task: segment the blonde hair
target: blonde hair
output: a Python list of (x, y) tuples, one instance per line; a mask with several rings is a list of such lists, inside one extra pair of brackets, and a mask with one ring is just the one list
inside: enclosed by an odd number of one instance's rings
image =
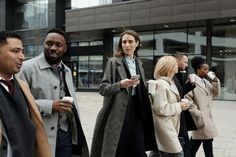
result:
[(174, 73), (174, 68), (178, 67), (177, 66), (177, 61), (175, 57), (171, 56), (164, 56), (160, 58), (157, 62), (155, 66), (154, 74), (154, 78), (156, 79), (160, 77), (164, 77), (169, 76)]

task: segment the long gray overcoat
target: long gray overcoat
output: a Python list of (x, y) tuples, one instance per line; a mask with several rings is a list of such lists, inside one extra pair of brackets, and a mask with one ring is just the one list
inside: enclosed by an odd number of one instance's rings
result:
[[(55, 156), (56, 141), (58, 124), (59, 114), (55, 112), (52, 112), (52, 104), (53, 100), (57, 100), (61, 98), (59, 98), (60, 87), (60, 83), (58, 79), (57, 72), (53, 70), (46, 60), (43, 53), (38, 56), (30, 60), (25, 61), (19, 74), (18, 73), (18, 77), (25, 81), (28, 85), (35, 99), (37, 104), (39, 105), (39, 109), (43, 119), (47, 134), (50, 146), (52, 150), (52, 156)], [(62, 63), (64, 65), (65, 75), (65, 82), (68, 88), (70, 96), (73, 97), (74, 102), (75, 112), (73, 118), (72, 134), (73, 138), (73, 144), (77, 147), (77, 151), (80, 151), (78, 147), (82, 147), (82, 157), (88, 157), (89, 155), (87, 144), (81, 125), (79, 117), (79, 111), (78, 102), (74, 90), (72, 79), (71, 71), (66, 65)]]
[[(98, 115), (95, 126), (92, 145), (91, 152), (91, 157), (115, 157), (116, 151), (118, 144), (125, 116), (128, 104), (128, 99), (131, 94), (130, 90), (126, 89), (120, 89), (120, 81), (127, 78), (127, 76), (123, 62), (121, 57), (116, 58), (111, 58), (108, 62), (106, 66), (103, 78), (101, 82), (99, 90), (100, 94), (104, 96), (103, 106)], [(143, 84), (145, 84), (144, 70), (143, 70), (141, 61), (136, 58), (138, 62), (138, 64), (140, 71), (140, 76)]]

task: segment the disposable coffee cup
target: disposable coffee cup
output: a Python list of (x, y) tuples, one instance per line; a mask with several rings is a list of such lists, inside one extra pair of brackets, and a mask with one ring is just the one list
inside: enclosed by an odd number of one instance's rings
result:
[(153, 94), (155, 93), (156, 89), (156, 81), (154, 80), (149, 80), (148, 83), (148, 93)]
[(66, 96), (61, 99), (64, 100), (68, 101), (72, 103), (73, 102), (73, 98), (68, 96)]
[(182, 100), (181, 98), (181, 103), (189, 103), (189, 100), (185, 98), (183, 98)]
[(216, 76), (214, 72), (210, 71), (207, 73), (207, 76), (212, 80), (214, 80)]
[(190, 74), (189, 76), (189, 80), (191, 83), (195, 83), (196, 81), (196, 75), (194, 74)]

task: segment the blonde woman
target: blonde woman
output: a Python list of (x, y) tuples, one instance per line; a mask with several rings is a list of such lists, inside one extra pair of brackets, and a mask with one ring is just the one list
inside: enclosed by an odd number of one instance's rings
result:
[(178, 138), (179, 129), (180, 125), (180, 113), (184, 110), (188, 109), (189, 105), (188, 103), (180, 103), (180, 96), (176, 86), (172, 79), (174, 74), (178, 72), (178, 67), (177, 62), (175, 57), (171, 56), (162, 56), (158, 61), (155, 67), (154, 76), (157, 82), (158, 86), (154, 94), (152, 94), (153, 102), (152, 108), (153, 114), (155, 133), (156, 141), (162, 157), (182, 157), (184, 156), (182, 148)]

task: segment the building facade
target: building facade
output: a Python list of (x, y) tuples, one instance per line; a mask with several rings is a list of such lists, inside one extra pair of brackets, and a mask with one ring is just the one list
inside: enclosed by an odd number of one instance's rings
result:
[[(157, 59), (164, 55), (172, 55), (179, 51), (183, 51), (188, 53), (190, 60), (195, 56), (203, 56), (207, 60), (211, 70), (215, 72), (220, 79), (222, 84), (221, 96), (216, 99), (229, 100), (236, 100), (236, 0), (128, 0), (88, 0), (84, 2), (81, 0), (74, 1), (64, 0), (60, 1), (52, 0), (4, 0), (0, 2), (0, 11), (1, 17), (0, 30), (16, 30), (23, 36), (27, 57), (33, 57), (41, 52), (44, 35), (47, 29), (53, 27), (60, 27), (65, 29), (68, 37), (68, 52), (65, 61), (71, 68), (75, 85), (78, 90), (96, 90), (102, 77), (103, 71), (108, 58), (112, 56), (117, 46), (119, 34), (125, 29), (133, 29), (139, 33), (142, 45), (138, 55), (142, 61), (146, 74), (147, 79), (153, 79), (153, 69)], [(188, 73), (193, 72), (190, 64)]]

